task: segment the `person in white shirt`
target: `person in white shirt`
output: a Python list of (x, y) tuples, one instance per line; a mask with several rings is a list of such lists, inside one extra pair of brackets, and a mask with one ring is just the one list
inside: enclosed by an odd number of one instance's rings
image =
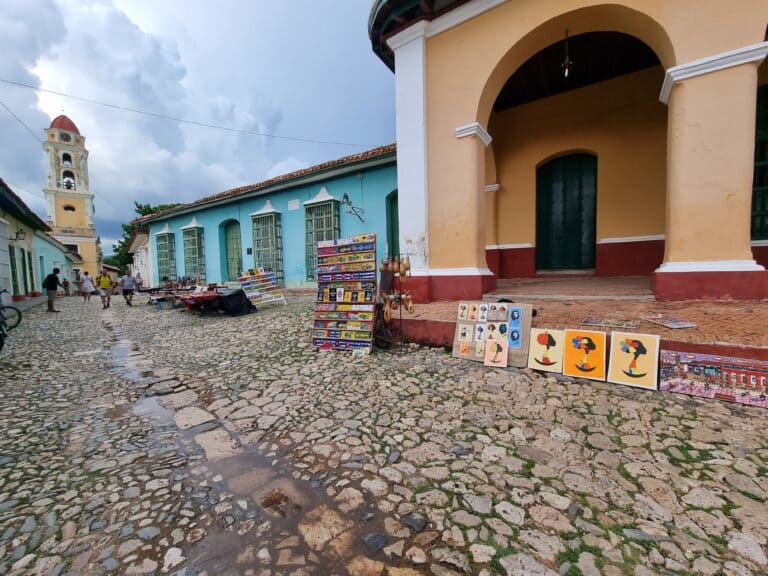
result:
[(85, 271), (83, 276), (81, 280), (80, 288), (85, 302), (90, 302), (91, 294), (95, 291), (95, 287), (92, 280), (87, 271)]

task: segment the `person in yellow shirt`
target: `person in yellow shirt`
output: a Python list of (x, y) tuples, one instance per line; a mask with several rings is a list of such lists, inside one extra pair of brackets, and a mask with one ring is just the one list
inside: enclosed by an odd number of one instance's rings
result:
[(112, 278), (108, 275), (106, 269), (102, 269), (101, 274), (96, 278), (96, 282), (102, 302), (103, 310), (110, 307), (113, 284)]

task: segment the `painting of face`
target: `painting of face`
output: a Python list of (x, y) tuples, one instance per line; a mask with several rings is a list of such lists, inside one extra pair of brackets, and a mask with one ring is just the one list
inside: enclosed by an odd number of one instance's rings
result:
[(608, 381), (614, 383), (655, 390), (657, 389), (658, 356), (660, 339), (658, 335), (654, 335), (619, 332), (611, 332), (610, 365)]
[(570, 376), (585, 378), (602, 381), (606, 380), (606, 334), (602, 332), (582, 330), (565, 330), (565, 349), (563, 373)]
[(549, 372), (562, 373), (563, 367), (563, 359), (565, 339), (565, 334), (563, 330), (556, 330), (532, 328), (531, 331), (528, 361), (528, 367), (535, 370), (539, 370)]

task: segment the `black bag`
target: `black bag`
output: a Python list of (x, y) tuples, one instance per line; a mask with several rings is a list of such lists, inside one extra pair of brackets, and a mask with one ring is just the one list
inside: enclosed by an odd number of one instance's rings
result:
[(228, 290), (222, 293), (219, 298), (219, 306), (220, 310), (232, 316), (237, 316), (250, 313), (255, 311), (256, 307), (250, 302), (242, 289)]

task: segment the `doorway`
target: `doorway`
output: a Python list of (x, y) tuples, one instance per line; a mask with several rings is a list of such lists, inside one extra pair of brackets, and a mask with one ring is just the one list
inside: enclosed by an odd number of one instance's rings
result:
[(400, 255), (399, 240), (399, 223), (398, 200), (398, 193), (396, 189), (386, 197), (387, 236), (387, 243), (388, 251), (387, 255), (391, 258)]
[(226, 280), (230, 282), (237, 282), (242, 268), (242, 254), (241, 243), (240, 222), (234, 220), (227, 223), (224, 230), (225, 242), (226, 266)]
[(540, 166), (537, 170), (536, 246), (536, 270), (586, 270), (595, 268), (597, 159), (595, 155), (578, 153), (556, 158)]

